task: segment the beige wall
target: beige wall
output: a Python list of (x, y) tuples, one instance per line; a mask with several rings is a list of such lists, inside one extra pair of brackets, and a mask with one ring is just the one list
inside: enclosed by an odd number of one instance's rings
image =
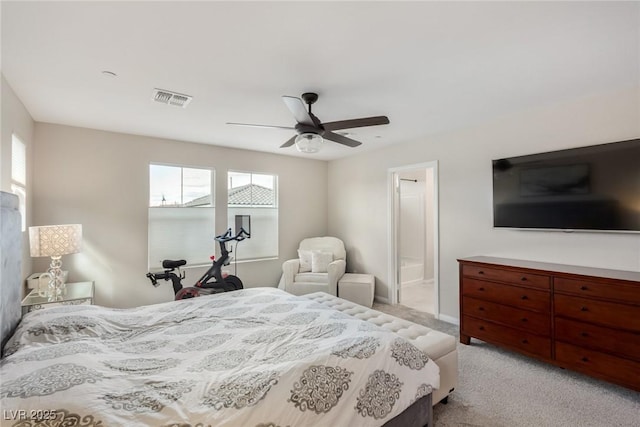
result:
[(491, 159), (500, 158), (629, 139), (640, 137), (640, 87), (627, 91), (596, 96), (565, 104), (508, 116), (484, 125), (432, 137), (377, 151), (329, 162), (329, 233), (344, 240), (347, 247), (347, 271), (366, 272), (376, 275), (376, 296), (389, 298), (388, 273), (388, 169), (437, 160), (439, 169), (439, 189), (440, 311), (445, 317), (458, 318), (458, 273), (457, 258), (478, 255), (486, 255), (638, 271), (640, 267), (640, 234), (572, 233), (492, 229), (492, 194)]
[[(173, 295), (170, 284), (166, 282), (154, 289), (146, 277), (147, 265), (148, 165), (152, 162), (171, 163), (182, 165), (212, 167), (216, 169), (216, 230), (223, 231), (226, 227), (226, 169), (275, 174), (279, 176), (279, 259), (238, 264), (238, 274), (247, 286), (275, 286), (279, 280), (283, 261), (295, 256), (299, 241), (306, 237), (326, 235), (327, 229), (327, 162), (198, 144), (41, 123), (35, 126), (34, 225), (77, 223), (83, 224), (83, 252), (63, 257), (63, 263), (70, 271), (70, 281), (96, 280), (97, 304), (118, 307), (128, 307), (170, 300)], [(205, 269), (190, 269), (184, 283), (193, 283)], [(45, 270), (48, 260), (37, 261), (36, 269)]]
[[(4, 75), (0, 74), (1, 98), (1, 123), (0, 164), (0, 189), (11, 193), (11, 170), (12, 134), (14, 133), (26, 144), (27, 166), (27, 189), (26, 210), (27, 216), (26, 221), (27, 227), (31, 224), (33, 200), (32, 195), (32, 178), (33, 162), (32, 162), (34, 122), (31, 116), (5, 79)], [(32, 268), (28, 245), (28, 234), (26, 231), (23, 235), (23, 248), (22, 277), (25, 278), (29, 275)]]

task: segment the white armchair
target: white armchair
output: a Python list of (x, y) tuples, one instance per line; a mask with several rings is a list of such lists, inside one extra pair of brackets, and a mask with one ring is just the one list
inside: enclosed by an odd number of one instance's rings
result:
[(283, 263), (283, 275), (278, 287), (294, 295), (301, 295), (320, 291), (337, 296), (337, 283), (346, 271), (346, 251), (342, 241), (334, 237), (316, 237), (302, 240), (299, 246), (298, 252), (299, 258), (288, 260)]

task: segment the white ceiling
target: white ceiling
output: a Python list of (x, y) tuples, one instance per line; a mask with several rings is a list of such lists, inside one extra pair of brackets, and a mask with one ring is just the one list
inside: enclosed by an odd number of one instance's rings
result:
[[(226, 121), (293, 126), (294, 120), (279, 96), (297, 96), (306, 91), (317, 91), (321, 97), (312, 110), (323, 122), (387, 114), (391, 125), (354, 129), (351, 136), (364, 144), (356, 149), (331, 143), (314, 158), (333, 159), (472, 125), (508, 114), (640, 84), (640, 3), (636, 2), (504, 2), (496, 3), (474, 2), (192, 2), (2, 2), (2, 73), (36, 121), (48, 122), (300, 156), (293, 147), (280, 150), (279, 146), (294, 133), (286, 130), (268, 130), (228, 126)], [(194, 99), (185, 110), (150, 101), (154, 87), (192, 95)], [(116, 78), (103, 77), (103, 69), (118, 73)]]

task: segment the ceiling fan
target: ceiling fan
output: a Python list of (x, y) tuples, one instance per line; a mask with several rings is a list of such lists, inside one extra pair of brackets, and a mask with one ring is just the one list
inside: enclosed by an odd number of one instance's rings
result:
[(389, 124), (389, 119), (385, 116), (379, 116), (322, 123), (311, 111), (311, 105), (317, 101), (318, 97), (316, 93), (307, 92), (301, 95), (302, 99), (290, 96), (282, 96), (284, 103), (292, 113), (297, 122), (296, 127), (276, 126), (227, 122), (227, 124), (234, 125), (252, 127), (295, 130), (297, 134), (282, 144), (281, 149), (295, 144), (299, 151), (307, 153), (314, 153), (319, 151), (323, 138), (350, 147), (356, 147), (362, 143), (332, 131), (362, 127)]

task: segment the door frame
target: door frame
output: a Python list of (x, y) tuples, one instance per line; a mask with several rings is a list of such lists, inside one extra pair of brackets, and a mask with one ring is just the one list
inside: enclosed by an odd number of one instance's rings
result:
[(388, 239), (389, 243), (388, 250), (388, 276), (389, 292), (388, 299), (390, 304), (398, 304), (399, 300), (398, 295), (400, 279), (399, 258), (399, 236), (400, 182), (399, 173), (405, 171), (419, 169), (433, 169), (433, 221), (432, 225), (433, 235), (434, 292), (434, 318), (439, 319), (440, 294), (439, 289), (439, 198), (439, 179), (438, 160), (433, 161), (390, 168), (387, 173), (388, 189)]

